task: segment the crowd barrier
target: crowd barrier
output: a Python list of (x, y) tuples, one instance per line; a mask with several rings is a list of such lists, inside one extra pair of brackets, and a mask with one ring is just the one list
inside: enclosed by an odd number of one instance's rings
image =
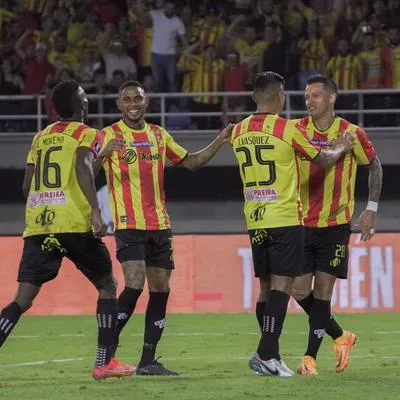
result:
[[(173, 274), (169, 309), (169, 313), (228, 313), (253, 312), (258, 294), (258, 282), (254, 279), (251, 252), (248, 237), (244, 235), (183, 235), (174, 237), (174, 256), (176, 268)], [(339, 280), (335, 288), (333, 302), (333, 311), (345, 313), (388, 312), (400, 312), (400, 234), (376, 234), (369, 243), (360, 242), (359, 235), (355, 234), (351, 238), (349, 264), (349, 280)], [(30, 315), (67, 315), (94, 314), (96, 306), (96, 291), (91, 285), (66, 259), (56, 280), (46, 284), (29, 312)], [(0, 237), (0, 280), (1, 284), (0, 308), (12, 300), (17, 286), (16, 279), (18, 266), (24, 240), (18, 237)], [(115, 274), (119, 282), (119, 292), (123, 289), (123, 278), (120, 266), (115, 257), (115, 246), (113, 237), (106, 237), (105, 241), (112, 255)], [(147, 294), (145, 290), (138, 304), (138, 312), (144, 312), (147, 301)], [(292, 300), (289, 306), (289, 312), (301, 312)]]

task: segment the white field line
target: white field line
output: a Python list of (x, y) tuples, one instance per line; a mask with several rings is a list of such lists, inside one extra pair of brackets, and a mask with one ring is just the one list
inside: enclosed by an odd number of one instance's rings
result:
[[(182, 337), (201, 336), (209, 337), (238, 335), (259, 335), (259, 332), (252, 332), (197, 332), (171, 333), (166, 333), (162, 336), (178, 337)], [(70, 334), (66, 334), (52, 335), (14, 335), (10, 336), (9, 340), (16, 339), (47, 339), (50, 337), (62, 337), (66, 338), (83, 337), (90, 337), (93, 335), (83, 334)], [(357, 334), (372, 333), (379, 335), (399, 335), (400, 331), (386, 331), (366, 332), (362, 332), (358, 331)], [(283, 335), (308, 335), (308, 332), (304, 331), (292, 332), (283, 332)], [(139, 333), (125, 334), (125, 336), (122, 332), (121, 336), (142, 337), (144, 333)]]
[(72, 362), (85, 360), (83, 359), (85, 358), (67, 358), (69, 359), (64, 359), (44, 360), (32, 362), (20, 363), (16, 364), (12, 364), (0, 365), (0, 368), (12, 368), (16, 367), (37, 366), (44, 365), (46, 364), (59, 363), (59, 364)]
[[(162, 359), (168, 361), (194, 361), (215, 362), (234, 361), (238, 361), (249, 360), (249, 356), (239, 356), (235, 357), (212, 357), (214, 358), (206, 357), (168, 357)], [(85, 360), (85, 358), (71, 358), (67, 359), (43, 360), (39, 361), (22, 363), (16, 364), (12, 364), (0, 365), (0, 369), (11, 368), (40, 366), (55, 363), (61, 364)], [(354, 359), (368, 359), (373, 358), (381, 360), (398, 360), (400, 357), (400, 355), (384, 356), (378, 356), (374, 354), (367, 354), (365, 355), (352, 355), (351, 358)], [(301, 356), (284, 356), (285, 360), (288, 359), (299, 359)], [(320, 355), (319, 359), (332, 359), (332, 357), (321, 357)]]

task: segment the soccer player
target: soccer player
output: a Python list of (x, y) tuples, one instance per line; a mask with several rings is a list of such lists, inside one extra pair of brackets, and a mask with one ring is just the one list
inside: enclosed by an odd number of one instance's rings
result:
[(299, 190), (298, 164), (296, 153), (307, 159), (326, 167), (332, 165), (347, 151), (351, 149), (351, 136), (345, 134), (336, 141), (331, 149), (321, 150), (307, 140), (305, 132), (295, 126), (295, 122), (286, 120), (277, 116), (283, 111), (284, 101), (284, 79), (278, 74), (269, 71), (258, 74), (255, 79), (253, 97), (257, 105), (257, 112), (234, 126), (231, 141), (239, 165), (244, 194), (244, 211), (251, 242), (255, 275), (260, 281), (260, 297), (256, 310), (262, 336), (256, 353), (249, 362), (250, 369), (257, 374), (288, 377), (294, 374), (279, 357), (279, 340), (285, 317), (294, 277), (301, 274), (304, 245), (304, 232)]
[[(301, 192), (305, 229), (305, 264), (304, 275), (295, 279), (292, 294), (309, 316), (309, 329), (308, 347), (298, 370), (300, 375), (317, 375), (316, 357), (325, 332), (335, 340), (336, 372), (343, 372), (349, 363), (350, 351), (356, 340), (354, 333), (343, 330), (331, 316), (330, 312), (332, 292), (337, 278), (346, 279), (348, 270), (348, 247), (350, 235), (350, 223), (354, 208), (354, 194), (357, 165), (369, 166), (369, 199), (366, 209), (360, 216), (361, 239), (367, 241), (373, 236), (375, 229), (375, 222), (382, 182), (382, 169), (373, 147), (364, 130), (335, 115), (334, 108), (337, 95), (337, 85), (330, 79), (324, 76), (316, 75), (308, 80), (305, 92), (305, 99), (308, 112), (308, 116), (298, 121), (298, 125), (306, 130), (311, 142), (324, 148), (330, 148), (335, 140), (345, 131), (355, 133), (356, 139), (352, 151), (337, 161), (333, 168), (326, 170), (317, 165), (301, 160)], [(312, 286), (313, 276), (315, 278), (313, 291)]]
[(117, 251), (117, 258), (121, 262), (125, 280), (125, 287), (118, 299), (118, 319), (116, 341), (117, 345), (119, 335), (133, 313), (147, 277), (149, 292), (149, 299), (146, 312), (143, 352), (136, 373), (140, 375), (177, 375), (177, 373), (166, 368), (155, 359), (156, 348), (166, 324), (166, 310), (170, 289), (170, 276), (174, 267), (172, 234), (168, 215), (166, 211), (164, 185), (164, 168), (167, 160), (176, 165), (181, 165), (190, 170), (197, 170), (209, 161), (225, 142), (229, 141), (233, 125), (228, 125), (209, 146), (198, 152), (191, 154), (177, 144), (164, 128), (146, 122), (144, 117), (148, 104), (148, 99), (142, 85), (135, 81), (128, 81), (121, 86), (117, 103), (123, 118), (118, 122), (103, 129), (100, 135), (103, 150), (100, 158), (103, 162), (110, 194), (110, 201), (114, 222)]
[(56, 278), (64, 256), (74, 262), (76, 266), (96, 288), (99, 296), (97, 304), (98, 342), (96, 361), (92, 372), (94, 379), (132, 375), (135, 368), (120, 363), (112, 357), (112, 347), (117, 317), (116, 286), (112, 273), (112, 267), (110, 257), (106, 247), (98, 237), (104, 234), (105, 228), (97, 201), (92, 166), (92, 161), (100, 149), (95, 130), (82, 123), (86, 115), (88, 102), (84, 91), (75, 80), (70, 80), (57, 84), (52, 93), (52, 100), (60, 121), (50, 125), (35, 136), (27, 159), (27, 166), (22, 189), (27, 199), (26, 210), (26, 228), (24, 232), (24, 247), (18, 274), (19, 286), (14, 300), (0, 312), (0, 347), (4, 343), (17, 323), (21, 315), (31, 307), (43, 284)]

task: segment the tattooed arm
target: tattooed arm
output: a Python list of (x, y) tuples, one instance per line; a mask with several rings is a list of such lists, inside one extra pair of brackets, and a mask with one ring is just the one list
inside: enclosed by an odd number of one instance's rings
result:
[[(366, 210), (361, 213), (359, 220), (359, 224), (361, 231), (361, 240), (367, 241), (374, 235), (375, 231), (376, 218), (377, 208), (377, 204), (379, 200), (381, 191), (383, 174), (381, 164), (379, 159), (376, 156), (374, 160), (369, 167), (369, 176), (368, 181), (369, 191), (368, 204)], [(373, 209), (375, 205), (375, 209)]]

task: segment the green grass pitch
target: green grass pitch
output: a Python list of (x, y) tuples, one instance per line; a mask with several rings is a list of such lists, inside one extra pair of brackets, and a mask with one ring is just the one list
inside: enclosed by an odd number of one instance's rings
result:
[[(248, 368), (247, 363), (257, 346), (258, 336), (255, 316), (248, 314), (214, 315), (170, 315), (158, 352), (166, 366), (181, 373), (180, 377), (131, 377), (95, 382), (91, 377), (96, 345), (96, 320), (94, 316), (64, 317), (23, 317), (10, 338), (0, 351), (0, 399), (20, 400), (121, 399), (139, 400), (156, 399), (186, 400), (207, 399), (213, 400), (272, 399), (305, 399), (309, 400), (366, 399), (392, 400), (400, 399), (400, 333), (399, 316), (394, 314), (340, 315), (338, 319), (342, 326), (357, 332), (358, 346), (353, 350), (350, 366), (343, 374), (335, 374), (335, 362), (331, 338), (325, 338), (318, 360), (319, 377), (296, 377), (290, 378), (260, 377), (253, 375)], [(281, 341), (281, 354), (287, 365), (295, 370), (306, 346), (307, 318), (302, 315), (288, 315)], [(135, 316), (127, 326), (122, 337), (118, 357), (123, 362), (137, 363), (141, 349), (143, 329), (143, 316)]]

